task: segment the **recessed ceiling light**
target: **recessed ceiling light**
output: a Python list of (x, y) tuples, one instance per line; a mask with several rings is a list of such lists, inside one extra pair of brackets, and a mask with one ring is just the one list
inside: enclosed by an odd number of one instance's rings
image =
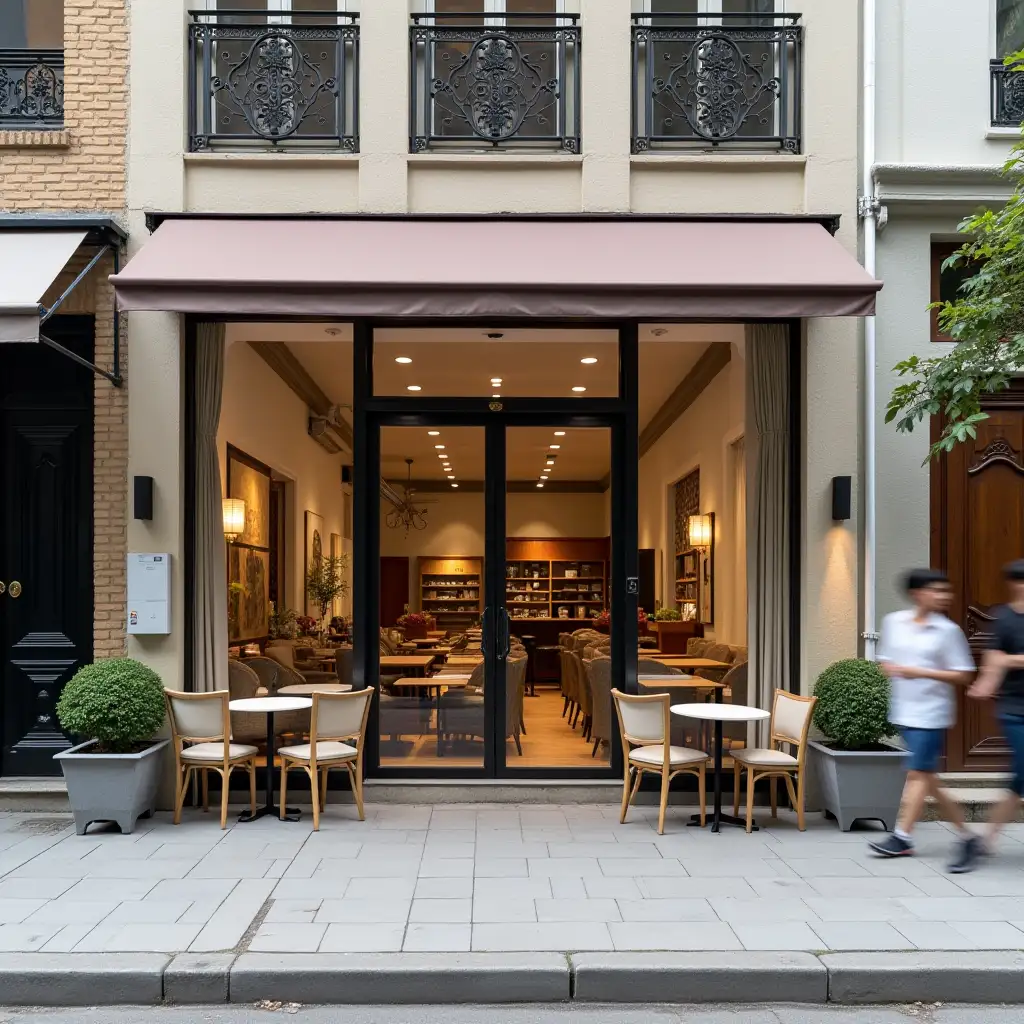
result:
[(400, 356), (395, 359), (396, 363), (404, 364), (408, 364), (412, 362), (412, 358), (405, 356)]
[(454, 480), (455, 479), (454, 475), (449, 475), (447, 478), (450, 480)]
[(440, 432), (441, 431), (435, 430), (429, 430), (428, 432), (428, 436), (439, 436)]
[(435, 449), (445, 449), (447, 445), (443, 444), (436, 444), (434, 445)]
[(501, 384), (503, 380), (501, 377), (492, 377), (490, 380), (491, 384), (496, 386)]
[(448, 456), (444, 453), (440, 452), (438, 454), (437, 452), (437, 457), (443, 461), (447, 461)]
[(541, 475), (540, 479), (542, 480), (546, 480), (549, 478), (548, 475)]
[(576, 393), (581, 393), (587, 391), (586, 387), (580, 386), (573, 386), (572, 391)]
[(458, 488), (459, 485), (456, 483), (452, 483), (452, 485), (450, 485), (454, 488)]
[(559, 430), (554, 432), (554, 436), (565, 436), (566, 432), (563, 430)]
[(538, 482), (536, 486), (538, 487), (536, 488), (542, 488), (544, 487), (544, 483), (542, 482)]
[(500, 393), (495, 393), (491, 395), (493, 399), (500, 399), (501, 397)]
[(560, 449), (560, 445), (558, 444), (550, 444), (549, 447), (551, 449), (556, 450)]
[(594, 364), (598, 361), (596, 357), (585, 357), (580, 360), (582, 364), (591, 365), (589, 364)]
[(409, 385), (406, 390), (417, 392), (421, 390), (421, 387), (417, 385)]

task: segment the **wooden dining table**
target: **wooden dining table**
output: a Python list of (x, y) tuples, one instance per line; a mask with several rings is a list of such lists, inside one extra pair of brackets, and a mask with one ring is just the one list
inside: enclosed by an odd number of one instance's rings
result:
[(382, 672), (386, 671), (390, 672), (397, 671), (404, 672), (416, 676), (424, 676), (428, 668), (433, 664), (437, 657), (433, 654), (417, 654), (413, 655), (380, 655), (380, 668)]
[(667, 666), (685, 669), (727, 669), (731, 667), (730, 663), (698, 657), (693, 657), (682, 655), (659, 655), (651, 659)]

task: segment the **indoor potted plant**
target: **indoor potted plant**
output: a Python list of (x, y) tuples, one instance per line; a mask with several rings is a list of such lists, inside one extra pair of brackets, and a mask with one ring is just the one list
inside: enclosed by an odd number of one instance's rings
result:
[(888, 830), (894, 827), (904, 783), (906, 750), (886, 740), (895, 732), (888, 720), (889, 681), (876, 663), (858, 659), (845, 659), (830, 665), (818, 678), (815, 688), (817, 701), (812, 722), (827, 738), (809, 741), (809, 767), (817, 779), (823, 808), (835, 817), (843, 831), (848, 831), (857, 819), (880, 820)]
[(61, 764), (78, 835), (84, 834), (88, 825), (96, 820), (117, 822), (123, 834), (131, 834), (138, 816), (153, 814), (162, 765), (161, 750), (171, 742), (167, 739), (153, 739), (165, 722), (164, 688), (157, 673), (134, 659), (124, 657), (99, 661), (81, 668), (65, 686), (57, 705), (57, 717), (64, 731), (77, 737), (90, 738), (54, 756)]
[(657, 647), (664, 653), (685, 653), (689, 639), (703, 635), (703, 627), (695, 620), (683, 620), (681, 612), (677, 608), (669, 606), (662, 606), (656, 610), (650, 628), (657, 638)]
[(321, 646), (326, 637), (329, 614), (336, 600), (345, 595), (350, 588), (345, 576), (349, 565), (346, 555), (315, 558), (311, 561), (306, 574), (306, 594), (319, 613), (317, 627)]
[(403, 630), (405, 640), (412, 640), (426, 638), (428, 629), (428, 620), (425, 614), (417, 612), (408, 612), (397, 619), (397, 625)]

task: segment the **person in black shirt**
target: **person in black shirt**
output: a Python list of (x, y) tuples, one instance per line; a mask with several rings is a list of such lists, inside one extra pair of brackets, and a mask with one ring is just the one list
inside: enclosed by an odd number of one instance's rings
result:
[(1017, 560), (1006, 566), (1004, 572), (1009, 594), (1009, 603), (996, 609), (992, 641), (984, 656), (981, 672), (968, 694), (979, 699), (995, 699), (999, 721), (1012, 752), (1012, 772), (1011, 790), (992, 811), (985, 841), (987, 852), (991, 852), (997, 834), (1004, 825), (1013, 820), (1024, 792), (1024, 560)]

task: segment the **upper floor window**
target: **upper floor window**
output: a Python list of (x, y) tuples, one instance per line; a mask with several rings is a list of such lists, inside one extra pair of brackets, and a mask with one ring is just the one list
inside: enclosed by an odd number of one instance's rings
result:
[(783, 15), (774, 0), (646, 0), (644, 13), (633, 15), (633, 152), (645, 152), (661, 148), (776, 148), (795, 153), (800, 151), (801, 31), (797, 15)]
[(413, 152), (445, 148), (493, 149), (500, 148), (555, 149), (571, 153), (579, 153), (580, 72), (579, 67), (580, 32), (577, 15), (565, 13), (563, 0), (433, 0), (426, 13), (413, 15), (411, 34), (411, 108), (410, 147)]
[(1024, 73), (1009, 70), (1003, 63), (1003, 58), (1024, 50), (1024, 0), (996, 0), (996, 50), (995, 59), (991, 61), (991, 126), (1019, 128), (1024, 119)]
[(64, 7), (63, 0), (0, 0), (0, 128), (59, 128), (63, 125), (64, 102)]
[(358, 38), (357, 13), (346, 11), (346, 0), (209, 0), (206, 11), (194, 11), (190, 35), (190, 149), (249, 148), (265, 145), (357, 151)]

